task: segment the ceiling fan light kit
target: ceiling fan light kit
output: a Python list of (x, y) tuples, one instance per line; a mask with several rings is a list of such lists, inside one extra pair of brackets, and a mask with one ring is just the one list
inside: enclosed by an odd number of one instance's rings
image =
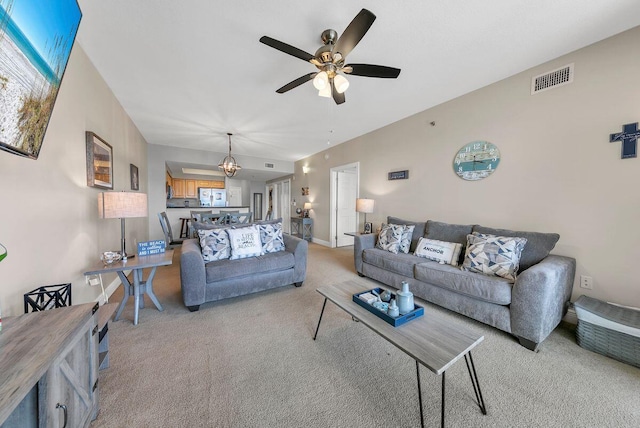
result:
[(228, 154), (218, 165), (219, 168), (222, 169), (226, 176), (231, 178), (236, 174), (238, 170), (243, 169), (238, 164), (234, 157), (231, 156), (231, 137), (233, 134), (227, 132), (229, 143)]
[(284, 93), (311, 80), (315, 88), (319, 91), (318, 95), (324, 97), (332, 97), (337, 105), (345, 102), (344, 92), (349, 88), (349, 82), (342, 73), (358, 76), (385, 78), (397, 78), (400, 73), (400, 69), (385, 66), (366, 64), (345, 64), (346, 57), (365, 35), (377, 17), (367, 9), (362, 9), (346, 28), (339, 38), (336, 31), (332, 29), (324, 30), (321, 35), (323, 45), (312, 55), (302, 50), (267, 36), (260, 37), (260, 42), (285, 53), (311, 63), (320, 71), (311, 73), (294, 80), (278, 89), (276, 93)]

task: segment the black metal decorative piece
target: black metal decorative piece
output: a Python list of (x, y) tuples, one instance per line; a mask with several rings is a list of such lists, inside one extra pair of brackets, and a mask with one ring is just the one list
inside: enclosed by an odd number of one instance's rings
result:
[(30, 307), (32, 312), (41, 311), (49, 309), (70, 306), (72, 305), (71, 294), (71, 283), (64, 284), (52, 285), (39, 287), (25, 294), (24, 295), (24, 312), (28, 313)]
[(404, 171), (399, 171), (389, 172), (388, 175), (388, 180), (408, 179), (409, 177), (409, 170), (402, 170)]
[(623, 132), (620, 133), (610, 134), (610, 142), (622, 141), (621, 158), (624, 159), (637, 157), (637, 141), (640, 136), (640, 130), (638, 130), (638, 122), (634, 123), (623, 125)]

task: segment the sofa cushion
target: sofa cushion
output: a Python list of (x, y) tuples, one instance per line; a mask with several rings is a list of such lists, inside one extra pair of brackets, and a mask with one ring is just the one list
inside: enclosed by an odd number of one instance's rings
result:
[(217, 229), (202, 230), (198, 230), (198, 234), (203, 258), (205, 262), (220, 260), (229, 258), (231, 254), (231, 248), (229, 238), (227, 232), (224, 228), (215, 228)]
[(383, 250), (396, 254), (399, 252), (400, 244), (401, 239), (405, 229), (404, 225), (387, 224), (383, 224), (377, 240), (376, 247)]
[(480, 234), (475, 232), (467, 236), (467, 247), (462, 268), (468, 271), (498, 276), (513, 281), (515, 281), (519, 266), (521, 253), (527, 241), (525, 238), (500, 236)]
[[(411, 246), (412, 236), (415, 229), (415, 225), (406, 225), (402, 224), (398, 225), (394, 224), (395, 226), (399, 226), (404, 227), (402, 235), (400, 241), (398, 252), (408, 254), (410, 250)], [(383, 222), (382, 227), (386, 226)]]
[(409, 250), (410, 252), (414, 252), (416, 248), (419, 238), (423, 236), (425, 232), (425, 222), (416, 222), (400, 219), (395, 217), (387, 216), (387, 223), (391, 224), (408, 225), (415, 225), (413, 232), (412, 231), (411, 244)]
[(294, 254), (288, 251), (282, 251), (271, 253), (260, 256), (238, 260), (233, 260), (229, 259), (206, 263), (205, 267), (206, 277), (206, 283), (213, 283), (228, 279), (270, 272), (275, 272), (294, 268), (295, 262)]
[(520, 271), (525, 270), (541, 261), (548, 256), (559, 239), (559, 234), (553, 233), (528, 232), (524, 231), (517, 231), (502, 229), (497, 229), (475, 225), (473, 231), (478, 233), (512, 237), (521, 237), (528, 240), (522, 252), (520, 259)]
[(489, 276), (461, 270), (455, 267), (433, 261), (419, 263), (415, 267), (415, 279), (488, 302), (503, 305), (509, 305), (511, 301), (512, 284), (509, 280), (495, 276)]
[(421, 237), (418, 243), (415, 253), (416, 256), (426, 258), (435, 261), (457, 266), (462, 247), (461, 243), (453, 243), (429, 239)]
[(414, 266), (419, 263), (423, 263), (424, 259), (411, 254), (395, 254), (376, 248), (364, 250), (362, 256), (363, 262), (380, 268), (398, 274), (408, 277), (413, 278), (414, 274)]
[(283, 240), (282, 227), (282, 222), (278, 223), (265, 223), (257, 224), (260, 234), (260, 238), (264, 254), (269, 253), (282, 251), (286, 248)]
[(260, 233), (257, 225), (252, 225), (247, 227), (241, 227), (237, 228), (233, 227), (227, 229), (231, 247), (231, 258), (232, 260), (258, 256), (264, 254), (260, 237)]

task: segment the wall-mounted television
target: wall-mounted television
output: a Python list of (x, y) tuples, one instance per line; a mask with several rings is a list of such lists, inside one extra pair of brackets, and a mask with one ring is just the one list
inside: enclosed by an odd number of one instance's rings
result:
[(82, 16), (77, 0), (0, 0), (0, 149), (37, 160), (45, 134)]

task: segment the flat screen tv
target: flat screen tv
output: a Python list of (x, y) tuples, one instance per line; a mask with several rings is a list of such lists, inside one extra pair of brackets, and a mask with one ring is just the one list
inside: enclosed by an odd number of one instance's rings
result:
[(0, 149), (22, 156), (34, 159), (38, 158), (45, 134), (82, 16), (77, 0), (0, 0)]

